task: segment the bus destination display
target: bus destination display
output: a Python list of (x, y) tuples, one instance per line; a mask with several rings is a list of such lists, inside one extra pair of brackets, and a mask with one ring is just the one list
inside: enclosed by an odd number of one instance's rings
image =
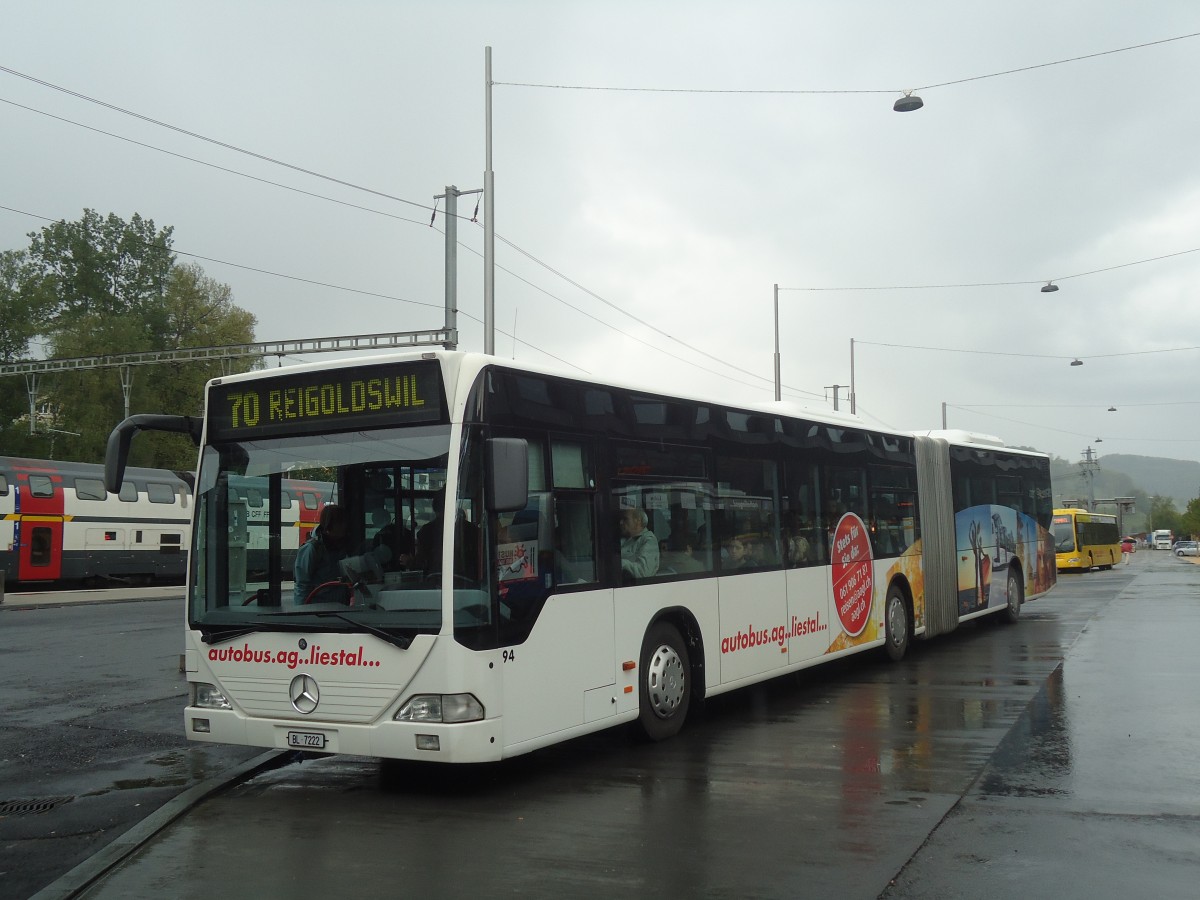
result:
[(418, 361), (409, 363), (286, 374), (274, 378), (217, 385), (210, 390), (208, 418), (209, 440), (251, 439), (296, 433), (359, 429), (442, 421), (444, 404), (440, 371), (436, 361)]

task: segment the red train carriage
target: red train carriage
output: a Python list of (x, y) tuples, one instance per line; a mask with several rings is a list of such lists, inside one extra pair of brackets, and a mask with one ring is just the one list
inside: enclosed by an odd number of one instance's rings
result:
[(7, 583), (51, 583), (63, 581), (146, 580), (182, 581), (186, 570), (186, 552), (190, 539), (191, 487), (186, 478), (166, 470), (130, 468), (120, 494), (110, 494), (104, 489), (102, 465), (0, 457), (0, 565)]

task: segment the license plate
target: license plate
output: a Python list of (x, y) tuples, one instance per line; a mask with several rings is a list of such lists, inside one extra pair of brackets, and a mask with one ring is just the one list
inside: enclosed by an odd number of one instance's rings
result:
[(288, 746), (297, 748), (310, 749), (323, 749), (326, 745), (326, 735), (322, 733), (311, 732), (289, 731), (287, 734), (287, 740)]

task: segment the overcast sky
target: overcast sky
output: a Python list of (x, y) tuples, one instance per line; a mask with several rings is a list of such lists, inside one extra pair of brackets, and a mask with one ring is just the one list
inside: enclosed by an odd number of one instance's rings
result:
[[(235, 302), (257, 316), (259, 341), (439, 328), (443, 322), (444, 216), (429, 227), (434, 194), (482, 187), (485, 164), (485, 48), (492, 48), (497, 355), (671, 391), (755, 404), (773, 399), (773, 285), (779, 284), (783, 397), (828, 408), (834, 384), (850, 385), (852, 339), (858, 411), (870, 425), (921, 431), (948, 424), (1074, 459), (1093, 450), (1200, 460), (1200, 36), (1200, 12), (1195, 0), (1039, 2), (628, 2), (208, 0), (204, 3), (0, 1), (0, 65), (23, 75), (0, 71), (0, 249), (20, 249), (47, 220), (77, 220), (85, 208), (174, 226), (175, 250), (233, 288)], [(460, 348), (483, 350), (483, 208), (477, 224), (459, 221)], [(252, 153), (239, 153), (32, 81), (30, 77)], [(900, 115), (891, 107), (906, 89), (917, 89), (925, 108)], [(1157, 41), (1154, 45), (1051, 66), (1044, 64)], [(459, 213), (472, 214), (475, 196), (459, 198)]]

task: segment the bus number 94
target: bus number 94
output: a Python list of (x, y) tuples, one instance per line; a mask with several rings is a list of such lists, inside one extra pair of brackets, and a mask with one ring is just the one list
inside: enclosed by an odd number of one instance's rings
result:
[(506, 663), (515, 661), (515, 649), (506, 649), (502, 651), (502, 661)]

